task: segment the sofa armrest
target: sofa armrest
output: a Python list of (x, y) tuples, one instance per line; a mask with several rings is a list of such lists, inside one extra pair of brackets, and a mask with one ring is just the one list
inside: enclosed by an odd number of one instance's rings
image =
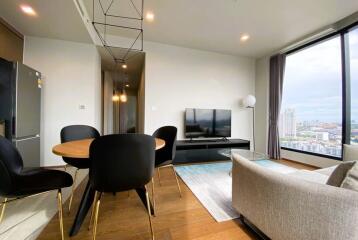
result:
[(258, 165), (253, 162), (234, 156), (233, 174), (233, 204), (234, 208), (268, 236), (273, 239), (292, 240), (320, 239), (331, 240), (343, 239), (348, 240), (358, 239), (358, 193), (353, 191), (321, 184), (301, 180), (284, 174), (280, 174)]

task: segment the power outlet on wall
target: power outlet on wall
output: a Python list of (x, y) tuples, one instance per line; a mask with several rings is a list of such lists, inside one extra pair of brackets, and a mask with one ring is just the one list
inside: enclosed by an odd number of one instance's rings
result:
[(82, 110), (86, 109), (85, 108), (85, 105), (79, 105), (79, 109)]

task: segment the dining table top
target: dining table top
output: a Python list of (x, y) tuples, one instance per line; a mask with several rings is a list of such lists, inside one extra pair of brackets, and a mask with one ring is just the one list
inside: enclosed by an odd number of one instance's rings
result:
[[(88, 159), (89, 157), (89, 149), (91, 144), (94, 139), (95, 138), (90, 138), (92, 139), (85, 139), (81, 140), (71, 141), (65, 143), (59, 144), (53, 147), (52, 150), (53, 153), (59, 156), (73, 158), (79, 158)], [(155, 149), (157, 150), (162, 148), (166, 145), (164, 140), (159, 138), (155, 138), (155, 145), (156, 143)]]

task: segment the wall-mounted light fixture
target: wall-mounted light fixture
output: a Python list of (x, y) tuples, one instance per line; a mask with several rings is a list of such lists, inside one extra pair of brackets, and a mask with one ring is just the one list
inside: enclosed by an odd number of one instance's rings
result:
[(125, 90), (123, 89), (119, 97), (120, 101), (123, 103), (127, 102), (128, 98)]
[(117, 94), (115, 90), (113, 90), (112, 101), (114, 102), (118, 102), (120, 100), (120, 96)]

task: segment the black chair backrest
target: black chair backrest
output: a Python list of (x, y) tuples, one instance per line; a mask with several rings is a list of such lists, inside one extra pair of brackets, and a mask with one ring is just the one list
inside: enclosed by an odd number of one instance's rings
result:
[(84, 125), (71, 125), (63, 128), (62, 129), (60, 134), (61, 136), (61, 143), (64, 143), (70, 141), (80, 140), (90, 138), (96, 138), (100, 136), (99, 132), (94, 128), (90, 126)]
[(165, 127), (161, 127), (154, 132), (153, 137), (163, 139), (165, 142), (165, 146), (162, 148), (157, 150), (156, 153), (155, 160), (155, 164), (158, 165), (169, 160), (173, 160), (175, 156), (176, 150), (176, 148), (177, 128), (173, 126), (163, 126)]
[(12, 191), (13, 185), (13, 177), (17, 175), (22, 171), (23, 167), (23, 161), (21, 155), (12, 143), (4, 137), (0, 136), (0, 195), (6, 195)]
[[(71, 126), (67, 126), (62, 129), (60, 134), (61, 138), (61, 143), (64, 143), (69, 141), (73, 141), (91, 138), (98, 138), (100, 135), (98, 131), (94, 128), (90, 126), (84, 125), (69, 125)], [(84, 161), (84, 159), (78, 160), (77, 160), (73, 158), (63, 157), (63, 159), (65, 162), (78, 168), (87, 168), (89, 167), (89, 163), (88, 161)]]
[(118, 192), (142, 187), (150, 181), (154, 173), (155, 139), (151, 136), (140, 134), (115, 134), (100, 137), (94, 140), (90, 147), (90, 160), (91, 164), (90, 169), (90, 180), (95, 190), (102, 192)]

